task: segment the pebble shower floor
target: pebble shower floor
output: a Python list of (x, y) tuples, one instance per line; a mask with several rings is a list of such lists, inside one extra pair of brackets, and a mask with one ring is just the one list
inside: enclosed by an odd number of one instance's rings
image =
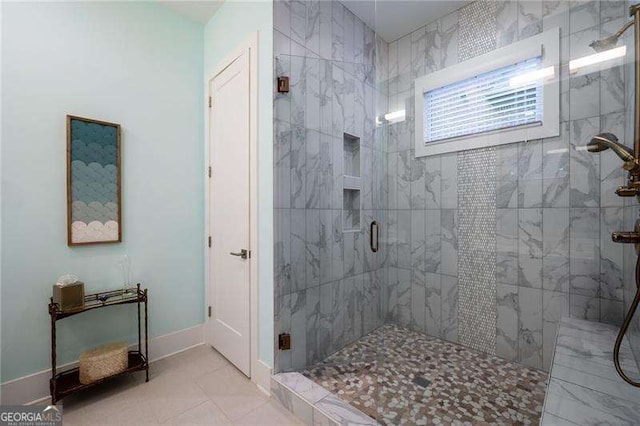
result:
[(411, 424), (538, 424), (544, 400), (547, 377), (547, 373), (511, 362), (455, 344), (392, 325), (386, 325), (353, 343), (302, 373), (306, 376), (379, 422), (388, 425)]

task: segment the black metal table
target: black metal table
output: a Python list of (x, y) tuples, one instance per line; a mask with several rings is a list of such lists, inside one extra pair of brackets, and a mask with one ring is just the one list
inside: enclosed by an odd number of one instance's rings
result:
[[(116, 290), (85, 295), (83, 308), (72, 310), (62, 311), (58, 305), (51, 297), (48, 308), (51, 319), (51, 351), (52, 375), (50, 382), (51, 401), (54, 405), (61, 399), (69, 395), (116, 377), (138, 371), (145, 371), (147, 383), (149, 379), (148, 344), (148, 289), (142, 290), (139, 282), (135, 289), (129, 291), (121, 290)], [(88, 384), (81, 384), (79, 378), (79, 368), (74, 368), (58, 373), (56, 363), (56, 321), (95, 309), (125, 304), (137, 304), (138, 342), (138, 349), (128, 351), (128, 368), (119, 373)], [(142, 353), (141, 308), (141, 304), (144, 304), (144, 354)]]

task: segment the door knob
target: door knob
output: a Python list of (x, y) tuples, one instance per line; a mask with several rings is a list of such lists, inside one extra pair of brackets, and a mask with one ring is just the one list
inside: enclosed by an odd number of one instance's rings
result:
[(240, 249), (242, 250), (238, 253), (230, 252), (231, 255), (241, 257), (242, 259), (246, 259), (249, 257), (249, 253), (248, 250), (244, 249)]

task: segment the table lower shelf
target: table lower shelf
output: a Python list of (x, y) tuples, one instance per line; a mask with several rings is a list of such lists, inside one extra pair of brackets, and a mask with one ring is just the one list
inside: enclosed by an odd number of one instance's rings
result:
[(54, 403), (64, 397), (83, 389), (91, 387), (109, 380), (113, 378), (137, 371), (146, 371), (148, 367), (146, 358), (139, 351), (130, 351), (128, 354), (128, 365), (127, 369), (121, 372), (96, 381), (89, 384), (84, 384), (80, 383), (78, 368), (70, 369), (56, 375), (51, 381), (51, 385), (52, 399)]

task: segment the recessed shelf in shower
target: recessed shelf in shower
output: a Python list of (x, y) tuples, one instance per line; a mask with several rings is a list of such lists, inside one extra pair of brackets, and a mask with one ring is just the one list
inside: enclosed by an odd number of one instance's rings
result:
[(346, 133), (344, 133), (343, 142), (343, 163), (344, 167), (343, 186), (343, 232), (359, 232), (361, 227), (360, 212), (360, 193), (362, 185), (360, 171), (361, 171), (360, 158), (360, 138)]

